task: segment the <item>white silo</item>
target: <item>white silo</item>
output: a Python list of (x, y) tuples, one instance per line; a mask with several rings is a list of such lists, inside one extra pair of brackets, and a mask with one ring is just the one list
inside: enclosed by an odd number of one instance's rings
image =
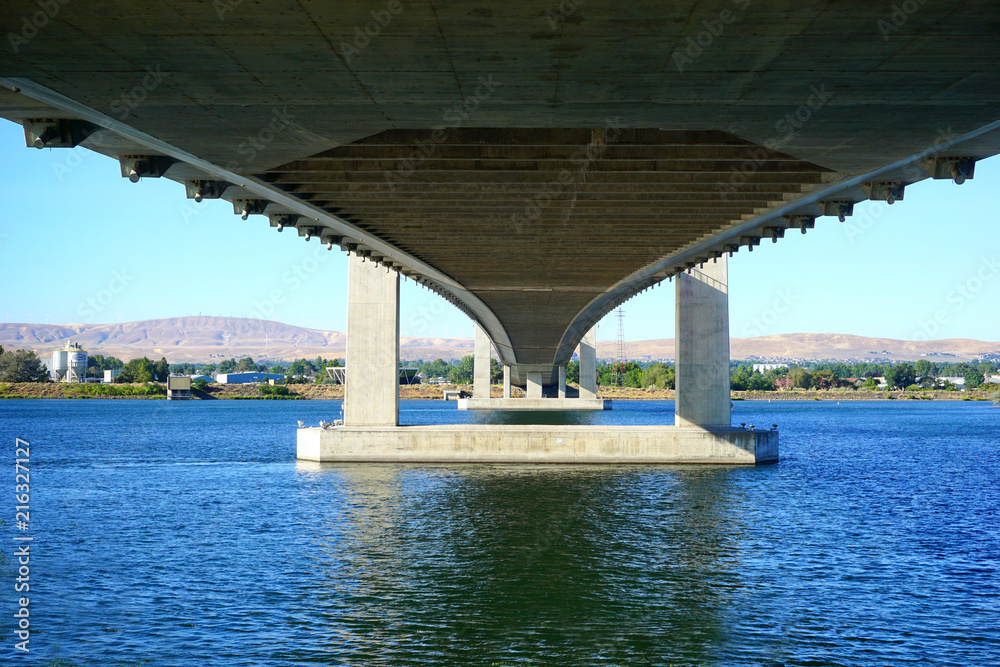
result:
[(70, 343), (72, 347), (68, 352), (68, 365), (67, 380), (71, 382), (83, 382), (86, 374), (88, 356), (87, 351), (83, 349), (81, 345)]
[(55, 349), (52, 355), (51, 376), (53, 381), (59, 382), (65, 379), (68, 369), (68, 351), (65, 349)]
[(80, 345), (72, 342), (67, 342), (64, 347), (54, 351), (52, 359), (52, 380), (62, 382), (84, 382), (88, 357), (87, 351)]

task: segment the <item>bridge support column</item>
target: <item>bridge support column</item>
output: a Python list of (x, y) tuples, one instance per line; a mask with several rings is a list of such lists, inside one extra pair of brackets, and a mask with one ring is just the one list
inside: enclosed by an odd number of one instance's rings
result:
[(714, 262), (707, 262), (702, 269), (694, 268), (677, 275), (676, 283), (676, 380), (675, 425), (679, 427), (728, 427), (731, 423), (730, 400), (728, 278), (727, 259), (723, 257)]
[(566, 366), (558, 366), (558, 399), (566, 399)]
[(538, 398), (542, 398), (542, 372), (527, 372), (527, 399)]
[(491, 355), (491, 343), (487, 333), (476, 323), (475, 328), (475, 338), (473, 380), (473, 397), (479, 399), (490, 399), (491, 365), (490, 361)]
[(580, 399), (596, 399), (597, 389), (596, 350), (596, 328), (592, 328), (585, 334), (580, 343), (579, 350), (579, 384), (580, 388), (579, 395)]
[(399, 375), (399, 275), (353, 255), (348, 259), (348, 300), (344, 413), (346, 426), (398, 426)]
[(503, 365), (503, 399), (511, 399), (511, 378), (510, 367), (507, 365)]

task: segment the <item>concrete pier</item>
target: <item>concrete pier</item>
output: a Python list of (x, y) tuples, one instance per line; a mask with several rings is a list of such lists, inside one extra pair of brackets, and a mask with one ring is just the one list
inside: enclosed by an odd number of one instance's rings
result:
[(371, 262), (364, 262), (357, 255), (350, 255), (348, 262), (348, 297), (344, 415), (345, 425), (351, 427), (374, 426), (394, 426), (398, 425), (399, 343), (399, 275)]
[(297, 435), (297, 458), (314, 461), (365, 462), (601, 464), (759, 464), (778, 461), (778, 433), (774, 431), (752, 431), (736, 428), (703, 429), (666, 426), (564, 426), (542, 425), (519, 426), (461, 425), (436, 425), (432, 426), (301, 428)]
[(527, 374), (527, 383), (526, 394), (528, 399), (541, 399), (542, 397), (543, 386), (542, 381), (542, 373), (534, 371)]
[(676, 381), (675, 422), (676, 427), (728, 427), (731, 422), (730, 398), (728, 281), (727, 257), (705, 263), (703, 268), (694, 268), (676, 275)]
[(475, 330), (474, 364), (473, 375), (473, 397), (478, 398), (490, 398), (491, 367), (491, 343), (487, 333), (476, 323)]
[(566, 366), (558, 366), (558, 384), (557, 388), (558, 394), (558, 399), (566, 399)]
[(596, 399), (597, 393), (596, 350), (596, 328), (592, 328), (583, 337), (579, 345), (579, 398), (584, 399)]
[(508, 399), (512, 398), (511, 391), (511, 373), (509, 365), (503, 365), (503, 393), (502, 395), (504, 399)]

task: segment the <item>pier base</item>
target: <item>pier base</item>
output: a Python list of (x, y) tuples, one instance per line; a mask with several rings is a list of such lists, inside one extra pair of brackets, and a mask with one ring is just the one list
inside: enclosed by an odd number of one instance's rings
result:
[(562, 464), (737, 464), (752, 465), (778, 461), (778, 431), (751, 431), (738, 428), (693, 428), (668, 426), (432, 425), (428, 426), (300, 428), (297, 433), (297, 455), (299, 459), (326, 462), (507, 463)]
[(492, 398), (486, 399), (472, 398), (458, 399), (458, 410), (489, 410), (528, 411), (607, 410), (612, 409), (612, 401), (607, 399), (555, 398)]

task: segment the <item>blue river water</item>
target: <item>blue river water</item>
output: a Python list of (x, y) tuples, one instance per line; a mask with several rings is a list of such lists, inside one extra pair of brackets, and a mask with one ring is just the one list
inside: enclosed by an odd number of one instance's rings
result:
[[(984, 402), (736, 402), (733, 422), (781, 426), (781, 463), (756, 468), (699, 466), (323, 465), (295, 461), (295, 421), (313, 423), (338, 416), (338, 402), (75, 400), (1, 400), (0, 517), (0, 664), (18, 665), (997, 665), (1000, 653), (1000, 410)], [(611, 412), (573, 416), (579, 422), (671, 423), (673, 403), (617, 401)], [(30, 521), (23, 531), (15, 521), (15, 436), (30, 442)], [(454, 402), (401, 402), (403, 423), (445, 423), (483, 418), (455, 411)], [(30, 594), (16, 593), (15, 537), (30, 536)], [(15, 649), (18, 597), (29, 595), (30, 653)]]

